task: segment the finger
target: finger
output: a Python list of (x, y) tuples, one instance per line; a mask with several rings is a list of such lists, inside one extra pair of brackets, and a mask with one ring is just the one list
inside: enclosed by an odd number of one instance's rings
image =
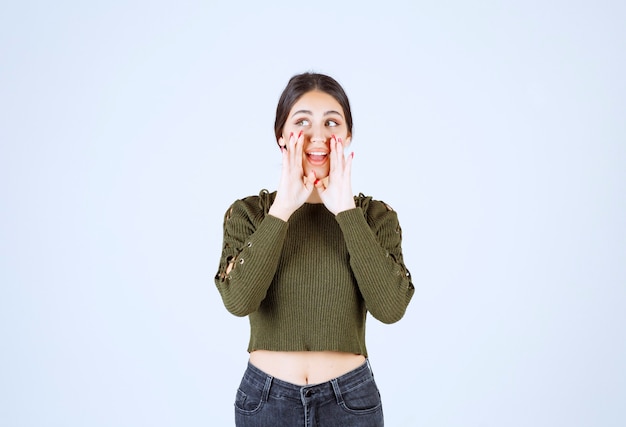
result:
[(315, 171), (312, 171), (313, 176), (314, 180), (313, 183), (315, 187), (319, 189), (319, 188), (323, 188), (322, 182), (323, 181), (319, 179), (316, 174)]
[(290, 160), (292, 160), (295, 153), (295, 148), (296, 140), (295, 136), (293, 132), (291, 132), (289, 137), (288, 146), (287, 148), (290, 153)]
[(331, 168), (332, 175), (337, 176), (342, 176), (344, 171), (345, 165), (345, 160), (343, 143), (341, 138), (336, 138), (334, 145), (334, 156), (333, 158), (334, 168)]
[(352, 165), (354, 156), (354, 152), (351, 152), (351, 153), (347, 158), (345, 162), (344, 171), (344, 176), (348, 179), (350, 179), (351, 175)]
[(285, 181), (289, 180), (290, 170), (289, 153), (286, 147), (281, 147), (282, 164), (281, 171), (281, 180)]
[(298, 139), (298, 138), (293, 132), (289, 132), (289, 139), (287, 142), (287, 146), (286, 144), (287, 151), (291, 152), (292, 158), (295, 153), (296, 143)]
[(303, 135), (303, 131), (302, 130), (297, 134), (299, 135), (294, 135), (294, 147), (296, 152), (298, 152), (294, 154), (298, 157), (296, 158), (301, 158), (302, 154), (303, 144), (304, 139)]
[(330, 166), (329, 175), (333, 175), (337, 169), (338, 163), (339, 162), (337, 146), (337, 139), (335, 135), (332, 135), (330, 141)]
[(312, 169), (306, 177), (305, 175), (305, 181), (311, 185), (311, 190), (316, 187), (319, 181), (319, 180), (315, 171), (313, 170)]
[(318, 179), (316, 183), (316, 189), (317, 187), (319, 191), (320, 189), (320, 193), (326, 190), (328, 186), (329, 181), (329, 177), (328, 176), (322, 179)]
[(285, 177), (289, 175), (290, 167), (291, 164), (290, 159), (290, 153), (288, 147), (290, 140), (285, 140), (285, 138), (281, 137), (282, 144), (280, 147), (282, 155), (282, 175)]
[(300, 177), (301, 175), (301, 161), (298, 161), (298, 158), (296, 150), (297, 136), (291, 131), (289, 138), (288, 143), (286, 147), (288, 155), (287, 157), (289, 164), (289, 170)]
[(314, 171), (310, 171), (308, 175), (304, 177), (305, 185), (307, 189), (312, 191), (313, 189), (316, 185), (319, 180), (318, 180)]
[(326, 190), (326, 187), (324, 183), (327, 178), (323, 179), (316, 179), (314, 185), (317, 190), (319, 195), (322, 196), (323, 196)]
[(344, 149), (343, 142), (341, 138), (340, 137), (337, 141), (336, 149), (338, 158), (338, 163), (337, 165), (339, 169), (339, 171), (343, 172), (345, 166), (345, 162)]
[(298, 171), (301, 176), (303, 172), (302, 169), (302, 161), (304, 141), (303, 131), (301, 130), (297, 136), (294, 136), (294, 145), (292, 161), (294, 162), (293, 165)]

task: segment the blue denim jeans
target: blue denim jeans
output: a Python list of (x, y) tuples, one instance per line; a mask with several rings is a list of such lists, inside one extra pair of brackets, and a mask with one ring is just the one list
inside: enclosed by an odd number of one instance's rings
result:
[(368, 360), (363, 365), (339, 377), (320, 384), (300, 386), (274, 378), (249, 363), (236, 395), (235, 408), (236, 427), (314, 427), (383, 427), (383, 415), (381, 399)]

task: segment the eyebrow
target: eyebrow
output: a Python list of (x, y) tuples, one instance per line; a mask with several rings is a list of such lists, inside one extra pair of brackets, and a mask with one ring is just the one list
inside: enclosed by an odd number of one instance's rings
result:
[[(310, 115), (313, 115), (312, 111), (308, 110), (299, 110), (295, 112), (290, 116), (292, 117), (298, 114), (302, 113)], [(336, 114), (343, 118), (343, 115), (337, 111), (333, 110), (328, 110), (330, 111), (326, 111), (323, 115), (324, 116), (335, 114)]]

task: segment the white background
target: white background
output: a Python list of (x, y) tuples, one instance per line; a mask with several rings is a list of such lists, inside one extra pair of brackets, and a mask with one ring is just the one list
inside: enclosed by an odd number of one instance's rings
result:
[(138, 1), (4, 1), (0, 9), (0, 424), (4, 426), (232, 426), (234, 394), (247, 361), (248, 322), (225, 311), (213, 281), (220, 252), (223, 214), (232, 200), (277, 186), (281, 158), (272, 135), (277, 98), (291, 75), (309, 70), (328, 73), (341, 82), (350, 96), (354, 115), (354, 190), (384, 200), (397, 210), (403, 229), (405, 259), (418, 289), (404, 319), (390, 327), (369, 319), (368, 343), (389, 426), (622, 426), (626, 424), (626, 58), (626, 7), (623, 1), (425, 2), (282, 2)]

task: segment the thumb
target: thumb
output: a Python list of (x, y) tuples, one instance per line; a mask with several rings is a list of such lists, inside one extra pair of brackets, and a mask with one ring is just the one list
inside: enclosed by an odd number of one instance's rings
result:
[(315, 171), (310, 171), (308, 175), (305, 178), (305, 186), (308, 190), (312, 191), (315, 186), (316, 186), (317, 182), (318, 181), (316, 176)]

